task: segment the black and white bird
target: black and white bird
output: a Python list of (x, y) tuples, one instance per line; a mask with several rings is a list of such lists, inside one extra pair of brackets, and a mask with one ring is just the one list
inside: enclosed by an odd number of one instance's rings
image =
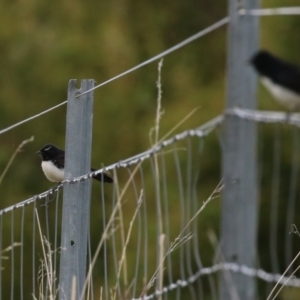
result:
[(273, 97), (290, 111), (295, 111), (300, 109), (300, 67), (285, 61), (275, 56), (264, 50), (260, 50), (251, 58), (250, 62), (254, 68), (260, 76), (263, 84), (269, 91)]
[[(48, 180), (52, 182), (60, 182), (64, 180), (64, 175), (65, 155), (65, 151), (60, 149), (54, 145), (50, 144), (46, 144), (40, 151), (36, 152), (42, 156), (42, 161), (41, 165), (44, 173)], [(114, 181), (110, 176), (105, 173), (100, 173), (92, 177), (101, 182), (103, 177), (104, 182), (111, 183)], [(96, 169), (91, 168), (91, 171), (95, 171)]]

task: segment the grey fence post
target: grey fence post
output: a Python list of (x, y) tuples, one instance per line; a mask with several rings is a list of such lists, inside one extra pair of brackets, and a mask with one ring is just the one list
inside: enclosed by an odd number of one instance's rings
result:
[[(59, 283), (59, 300), (71, 300), (72, 287), (75, 288), (76, 294), (75, 299), (79, 299), (84, 283), (86, 276), (86, 266), (87, 244), (90, 210), (91, 184), (91, 179), (73, 184), (65, 184), (63, 194), (62, 232), (61, 243), (61, 253)], [(65, 175), (65, 179), (70, 179), (90, 172), (92, 136), (93, 106), (93, 92), (88, 93), (76, 99), (76, 94), (84, 92), (94, 87), (94, 80), (82, 80), (80, 89), (76, 89), (76, 80), (70, 80), (68, 94), (66, 133), (66, 140)]]
[[(256, 152), (256, 126), (255, 122), (243, 120), (226, 114), (224, 122), (224, 139), (222, 145), (222, 171), (225, 185), (222, 196), (221, 247), (223, 262), (231, 262), (254, 267), (256, 262), (257, 220), (257, 170), (256, 165), (257, 161)], [(228, 45), (228, 63), (226, 109), (235, 107), (256, 109), (256, 92), (257, 86), (256, 77), (249, 64), (249, 59), (258, 48), (258, 17), (239, 14), (240, 9), (253, 9), (259, 7), (259, 0), (247, 0), (243, 1), (229, 0), (229, 13), (230, 17)], [(238, 300), (256, 300), (256, 288), (255, 279), (238, 273), (223, 271), (221, 275), (220, 286), (220, 299), (225, 300), (233, 299)]]

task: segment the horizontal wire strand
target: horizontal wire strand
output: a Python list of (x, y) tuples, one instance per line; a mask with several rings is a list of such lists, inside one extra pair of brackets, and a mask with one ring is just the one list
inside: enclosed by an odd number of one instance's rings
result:
[[(230, 18), (228, 16), (190, 37), (176, 45), (146, 61), (116, 76), (106, 81), (83, 93), (76, 96), (77, 98), (83, 95), (99, 88), (136, 70), (157, 60), (183, 47), (205, 35), (221, 27), (229, 22)], [(296, 15), (300, 14), (300, 7), (289, 7), (285, 8), (279, 8), (259, 9), (247, 10), (241, 9), (240, 12), (241, 15), (266, 16), (277, 15)], [(9, 131), (21, 125), (39, 117), (66, 104), (67, 100), (44, 111), (14, 124), (1, 130), (0, 131), (0, 135)]]
[[(225, 17), (219, 21), (195, 34), (165, 51), (153, 57), (134, 67), (108, 80), (83, 93), (76, 95), (76, 98), (80, 97), (109, 83), (134, 71), (138, 70), (144, 66), (149, 64), (183, 47), (205, 35), (215, 30), (229, 22), (229, 17)], [(9, 131), (21, 125), (39, 117), (66, 104), (67, 100), (61, 103), (42, 112), (28, 118), (1, 130), (0, 131), (0, 135)]]
[(250, 120), (258, 122), (267, 123), (278, 123), (294, 125), (299, 127), (300, 125), (300, 113), (291, 113), (276, 111), (266, 111), (247, 109), (242, 109), (237, 107), (235, 108), (226, 110), (224, 115), (229, 115), (236, 116), (243, 119)]
[(110, 79), (106, 81), (79, 95), (80, 96), (90, 92), (103, 86), (130, 73), (139, 69), (151, 63), (160, 59), (181, 48), (185, 46), (211, 32), (221, 27), (229, 22), (229, 17), (225, 17), (219, 21), (199, 32), (195, 34), (165, 51), (153, 57), (134, 67)]
[(248, 10), (242, 9), (238, 12), (242, 15), (262, 16), (267, 16), (286, 15), (299, 15), (300, 13), (300, 7), (282, 7), (278, 8), (274, 8), (256, 9), (252, 9)]
[(9, 131), (21, 125), (39, 117), (60, 107), (66, 104), (67, 102), (67, 100), (63, 102), (42, 112), (38, 114), (37, 114), (19, 122), (12, 125), (4, 129), (0, 130), (0, 135)]

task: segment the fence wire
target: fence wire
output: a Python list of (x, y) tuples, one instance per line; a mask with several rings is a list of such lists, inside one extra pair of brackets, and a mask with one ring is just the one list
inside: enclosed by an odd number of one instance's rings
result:
[[(114, 175), (115, 185), (93, 185), (93, 191), (88, 252), (89, 270), (86, 283), (86, 299), (218, 299), (218, 279), (222, 271), (231, 271), (257, 278), (259, 295), (263, 299), (269, 294), (275, 282), (288, 287), (298, 288), (300, 283), (297, 274), (299, 242), (295, 212), (299, 210), (299, 189), (297, 185), (299, 174), (299, 134), (300, 114), (293, 114), (235, 109), (225, 113), (259, 123), (258, 136), (260, 199), (259, 212), (257, 269), (222, 261), (219, 254), (218, 240), (221, 181), (220, 174), (222, 122), (224, 117), (220, 116), (195, 129), (185, 131), (161, 142), (147, 151), (97, 171), (64, 182), (52, 189), (0, 211), (0, 247), (2, 251), (0, 262), (0, 299), (44, 299), (57, 296), (59, 288), (59, 267), (61, 227), (61, 188), (67, 184), (80, 185), (82, 181), (91, 179), (92, 174), (105, 170)], [(297, 260), (289, 267), (295, 256)]]
[[(79, 97), (86, 93), (90, 92), (124, 76), (141, 68), (170, 54), (211, 32), (221, 27), (229, 22), (230, 18), (227, 16), (222, 19), (193, 35), (181, 42), (168, 49), (149, 59), (141, 63), (136, 66), (125, 71), (99, 84), (92, 89), (85, 92), (76, 96)], [(296, 7), (281, 7), (275, 8), (255, 9), (247, 10), (241, 8), (239, 12), (241, 15), (262, 16), (290, 15), (300, 15), (300, 7)], [(66, 104), (68, 100), (65, 100), (57, 105), (43, 111), (39, 113), (12, 125), (0, 130), (0, 135), (9, 131), (15, 128), (39, 117), (52, 111)]]

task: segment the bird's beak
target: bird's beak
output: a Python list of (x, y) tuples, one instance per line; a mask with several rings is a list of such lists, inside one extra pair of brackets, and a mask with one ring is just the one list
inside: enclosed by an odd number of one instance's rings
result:
[(35, 153), (37, 154), (41, 154), (41, 151), (40, 150)]

